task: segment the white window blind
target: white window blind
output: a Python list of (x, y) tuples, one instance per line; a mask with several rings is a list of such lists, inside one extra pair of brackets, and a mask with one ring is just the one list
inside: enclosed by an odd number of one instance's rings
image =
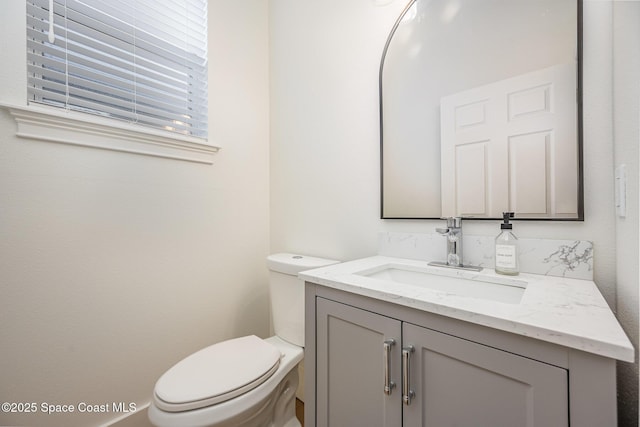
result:
[(28, 93), (29, 101), (90, 113), (201, 138), (207, 138), (207, 39), (206, 0), (27, 0)]

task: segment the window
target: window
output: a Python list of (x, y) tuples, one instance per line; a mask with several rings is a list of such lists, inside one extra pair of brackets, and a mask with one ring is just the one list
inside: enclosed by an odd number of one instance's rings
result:
[(27, 59), (29, 104), (38, 103), (91, 114), (203, 139), (207, 139), (207, 27), (206, 0), (27, 0)]

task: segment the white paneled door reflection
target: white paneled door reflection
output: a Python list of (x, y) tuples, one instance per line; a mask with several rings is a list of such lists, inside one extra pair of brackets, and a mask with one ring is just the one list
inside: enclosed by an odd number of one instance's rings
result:
[(499, 217), (503, 211), (514, 211), (518, 217), (576, 217), (578, 209), (578, 178), (575, 81), (575, 67), (571, 64), (554, 66), (443, 97), (441, 103), (442, 210), (442, 216)]

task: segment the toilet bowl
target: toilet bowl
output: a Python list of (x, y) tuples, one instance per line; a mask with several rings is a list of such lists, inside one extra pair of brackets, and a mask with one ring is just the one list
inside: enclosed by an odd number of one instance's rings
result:
[(273, 324), (276, 335), (266, 339), (250, 336), (236, 338), (209, 346), (187, 357), (172, 367), (157, 381), (148, 413), (151, 423), (158, 427), (210, 426), (223, 427), (300, 427), (295, 415), (295, 393), (299, 382), (297, 365), (303, 360), (304, 334), (304, 282), (296, 277), (300, 271), (338, 263), (332, 260), (284, 253), (271, 255), (267, 259), (270, 272), (270, 290)]

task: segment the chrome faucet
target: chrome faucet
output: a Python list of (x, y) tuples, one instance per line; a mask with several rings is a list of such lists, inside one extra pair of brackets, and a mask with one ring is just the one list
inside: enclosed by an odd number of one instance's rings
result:
[(448, 217), (442, 219), (445, 219), (447, 223), (447, 228), (436, 228), (436, 231), (447, 238), (447, 255), (446, 262), (429, 262), (430, 265), (479, 271), (483, 269), (479, 267), (463, 265), (463, 257), (462, 244), (463, 240), (462, 229), (462, 217)]
[(436, 231), (447, 238), (447, 265), (454, 267), (462, 267), (462, 218), (460, 217), (446, 217), (447, 224), (447, 228), (436, 228)]

